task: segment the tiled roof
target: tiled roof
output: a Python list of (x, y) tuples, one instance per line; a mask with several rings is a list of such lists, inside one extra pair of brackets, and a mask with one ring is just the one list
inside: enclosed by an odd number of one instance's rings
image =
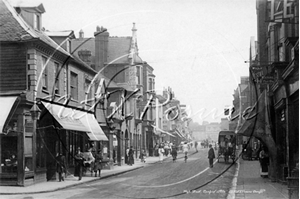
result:
[[(95, 39), (93, 38), (79, 38), (77, 39), (72, 39), (71, 42), (71, 52), (73, 52), (73, 55), (78, 55), (78, 51), (83, 50), (87, 50), (91, 51), (91, 58), (93, 61), (94, 64), (95, 62)], [(75, 52), (74, 50), (80, 45), (82, 44)], [(87, 41), (88, 40), (90, 41)]]
[(131, 41), (131, 37), (109, 37), (108, 48), (108, 63), (112, 62), (115, 63), (128, 63), (128, 58), (130, 45)]
[[(129, 54), (129, 51), (132, 37), (109, 37), (108, 40), (108, 54), (107, 63), (116, 64), (128, 64), (129, 62), (128, 58)], [(77, 56), (77, 51), (86, 49), (91, 51), (92, 56), (91, 56), (94, 60), (95, 54), (95, 38), (77, 38), (79, 39), (75, 39), (71, 40), (72, 44), (72, 51), (75, 49), (84, 42), (85, 42), (79, 49), (74, 52)], [(143, 63), (142, 59), (137, 55), (135, 57), (135, 63)], [(86, 43), (86, 40), (90, 40), (88, 41)]]
[(22, 19), (21, 17), (18, 17), (13, 7), (11, 7), (8, 3), (4, 3), (4, 1), (0, 0), (0, 41), (23, 41), (30, 40), (37, 37), (37, 35), (30, 28)]
[[(70, 55), (72, 59), (83, 67), (87, 68), (92, 71), (97, 72), (91, 68), (87, 64), (82, 61), (76, 56), (72, 56), (51, 39), (45, 32), (40, 31), (36, 30), (31, 27), (20, 17), (12, 6), (4, 0), (0, 0), (0, 41), (13, 42), (24, 42), (34, 40), (39, 40), (67, 55)], [(98, 76), (105, 79), (105, 83), (109, 81), (109, 79), (101, 74)], [(115, 82), (111, 82), (111, 86), (117, 87), (117, 84)], [(66, 34), (71, 34), (73, 31), (66, 31)]]
[(67, 52), (57, 44), (49, 37), (43, 32), (38, 30), (33, 29), (30, 25), (28, 25), (9, 3), (4, 0), (0, 0), (0, 41), (20, 42), (24, 42), (29, 41), (34, 39), (39, 40), (67, 55), (69, 55), (69, 53)]
[[(73, 57), (76, 63), (78, 63), (82, 66), (83, 66), (88, 69), (94, 72), (94, 73), (98, 73), (93, 69), (90, 66), (84, 62), (78, 57), (75, 54)], [(105, 76), (101, 73), (97, 76), (100, 78), (103, 78), (105, 81), (107, 87), (108, 82), (110, 82), (109, 88), (114, 87), (118, 87), (118, 86), (114, 81), (110, 81), (110, 79)]]

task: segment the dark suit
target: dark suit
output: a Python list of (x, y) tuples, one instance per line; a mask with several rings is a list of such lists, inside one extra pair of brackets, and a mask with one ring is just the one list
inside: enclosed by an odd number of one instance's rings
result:
[(213, 166), (213, 160), (215, 157), (214, 149), (212, 148), (210, 148), (208, 152), (208, 154), (209, 164), (212, 169)]
[(59, 181), (63, 180), (64, 182), (64, 176), (63, 178), (62, 173), (66, 173), (66, 160), (64, 155), (61, 154), (57, 156), (56, 159), (56, 171), (58, 172), (59, 176)]
[(82, 178), (83, 172), (83, 165), (85, 160), (84, 157), (83, 153), (78, 153), (80, 154), (76, 154), (74, 158), (75, 158), (75, 170), (74, 174), (75, 176), (77, 175), (79, 176), (79, 180), (83, 179)]

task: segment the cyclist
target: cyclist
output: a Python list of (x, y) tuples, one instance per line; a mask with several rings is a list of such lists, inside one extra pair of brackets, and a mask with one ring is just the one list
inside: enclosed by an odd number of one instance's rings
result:
[(185, 159), (185, 163), (187, 160), (187, 156), (189, 148), (188, 144), (186, 143), (188, 142), (184, 142), (183, 147), (182, 145), (182, 149), (185, 155), (184, 157)]

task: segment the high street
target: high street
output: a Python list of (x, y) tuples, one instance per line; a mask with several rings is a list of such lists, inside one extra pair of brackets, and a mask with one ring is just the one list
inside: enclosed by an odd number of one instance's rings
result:
[(226, 170), (232, 164), (219, 163), (215, 163), (213, 168), (208, 168), (207, 149), (200, 149), (198, 153), (194, 153), (194, 148), (190, 153), (187, 163), (186, 164), (182, 158), (183, 154), (179, 154), (177, 161), (173, 163), (172, 159), (170, 158), (165, 159), (161, 164), (157, 162), (136, 170), (116, 176), (82, 184), (77, 186), (49, 193), (10, 196), (9, 198), (57, 198), (226, 198), (228, 192), (231, 187), (233, 177), (235, 172), (236, 164)]

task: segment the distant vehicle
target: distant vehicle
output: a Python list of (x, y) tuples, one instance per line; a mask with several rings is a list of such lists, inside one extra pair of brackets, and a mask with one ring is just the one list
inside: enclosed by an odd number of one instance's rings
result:
[(219, 132), (218, 141), (218, 148), (219, 148), (218, 153), (218, 157), (217, 158), (219, 163), (221, 158), (222, 159), (223, 159), (225, 163), (228, 163), (229, 159), (233, 159), (231, 160), (234, 161), (236, 156), (236, 135), (234, 131), (221, 131)]

